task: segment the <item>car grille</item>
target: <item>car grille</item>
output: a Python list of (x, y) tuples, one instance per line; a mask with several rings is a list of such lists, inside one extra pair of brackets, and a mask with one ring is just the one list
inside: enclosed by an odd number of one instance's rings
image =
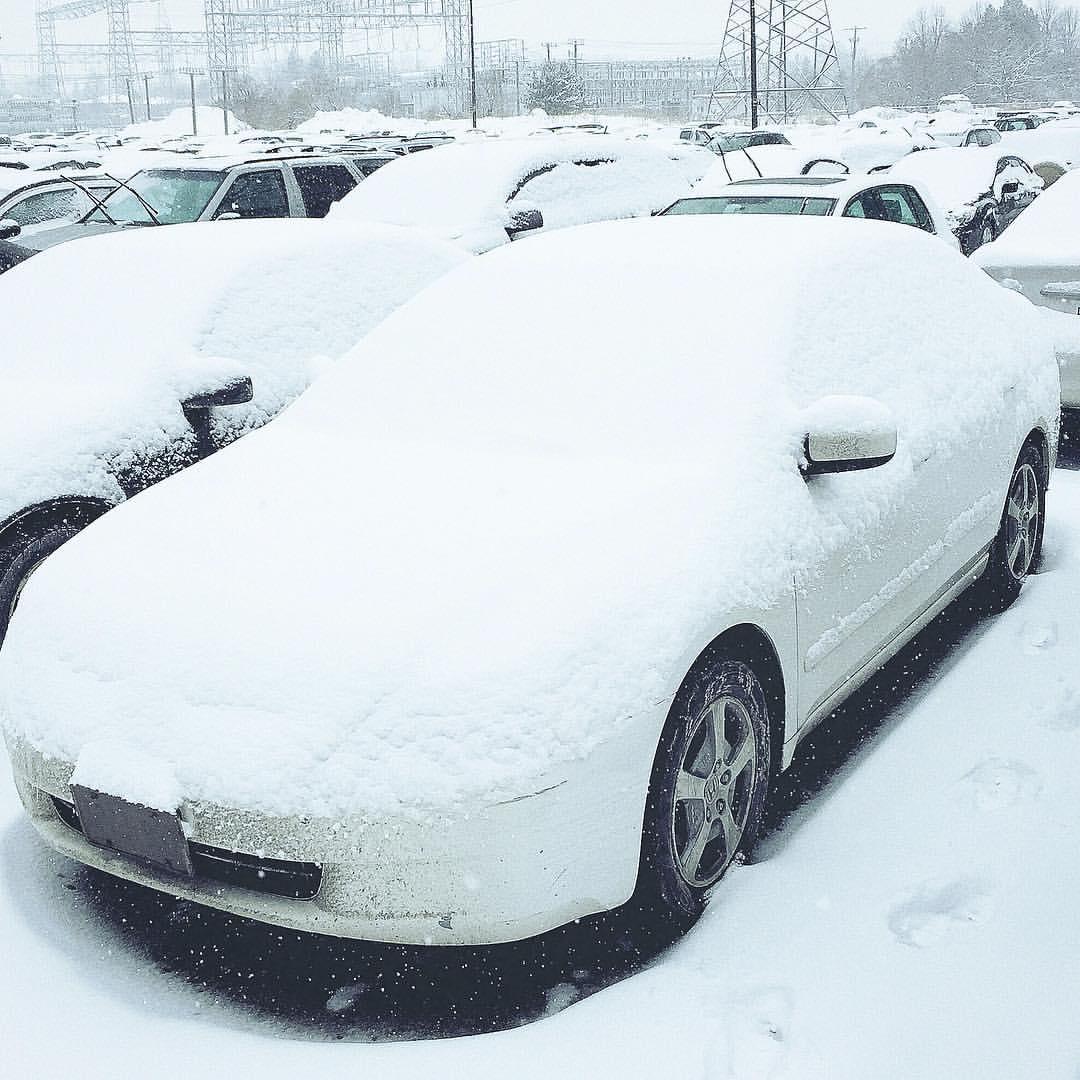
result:
[[(321, 886), (321, 867), (313, 863), (265, 858), (192, 842), (188, 844), (195, 875), (238, 887), (291, 899), (312, 900)], [(57, 815), (64, 824), (78, 832), (83, 832), (74, 804), (54, 796), (50, 796)]]

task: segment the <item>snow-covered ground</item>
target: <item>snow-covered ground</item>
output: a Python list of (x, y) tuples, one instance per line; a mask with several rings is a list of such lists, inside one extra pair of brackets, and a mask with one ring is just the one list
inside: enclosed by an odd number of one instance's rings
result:
[(732, 870), (696, 930), (659, 958), (636, 955), (618, 923), (600, 918), (522, 945), (486, 951), (428, 952), (307, 938), (197, 909), (93, 874), (47, 851), (24, 820), (11, 783), (0, 781), (0, 1036), (8, 1075), (128, 1078), (215, 1075), (358, 1077), (662, 1077), (710, 1080), (941, 1080), (947, 1078), (1074, 1080), (1080, 1068), (1080, 937), (1075, 930), (1080, 820), (1080, 608), (1080, 454), (1067, 446), (1050, 492), (1044, 565), (1010, 612), (981, 623), (961, 609), (948, 612), (813, 736), (777, 793), (756, 861)]

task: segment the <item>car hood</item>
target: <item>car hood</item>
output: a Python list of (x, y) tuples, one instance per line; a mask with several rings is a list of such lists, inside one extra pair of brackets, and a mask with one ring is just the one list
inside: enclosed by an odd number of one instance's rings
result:
[[(269, 812), (329, 816), (451, 806), (470, 796), (515, 797), (524, 777), (546, 773), (617, 733), (621, 724), (669, 696), (689, 646), (708, 642), (709, 627), (735, 602), (767, 607), (791, 588), (791, 534), (766, 523), (800, 520), (807, 493), (791, 458), (769, 505), (756, 503), (734, 486), (725, 499), (702, 498), (718, 485), (716, 469), (522, 455), (432, 454), (430, 447), (392, 443), (365, 446), (368, 463), (355, 462), (356, 445), (333, 432), (318, 438), (325, 470), (312, 472), (311, 454), (293, 455), (287, 440), (263, 440), (267, 429), (116, 509), (58, 552), (29, 582), (0, 657), (5, 726), (51, 755), (74, 762), (104, 742), (127, 747), (166, 765), (187, 797)], [(740, 567), (752, 554), (763, 568), (751, 578)], [(729, 527), (735, 503), (743, 506), (738, 533)]]
[(74, 240), (92, 236), (125, 231), (135, 228), (105, 223), (74, 223), (39, 228), (25, 229), (20, 234), (15, 242), (18, 246), (37, 252)]

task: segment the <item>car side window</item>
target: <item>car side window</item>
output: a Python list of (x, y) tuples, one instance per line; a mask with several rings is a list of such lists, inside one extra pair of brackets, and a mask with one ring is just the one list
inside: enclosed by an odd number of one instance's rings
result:
[(24, 227), (62, 219), (76, 220), (90, 209), (91, 205), (87, 197), (73, 188), (58, 190), (32, 193), (3, 212), (2, 216), (15, 221)]
[(236, 177), (214, 215), (216, 219), (225, 214), (236, 214), (243, 219), (289, 217), (289, 207), (285, 183), (280, 171), (275, 169), (246, 173)]
[(871, 189), (853, 197), (847, 205), (842, 216), (875, 220), (890, 220), (887, 210), (878, 194), (877, 190)]
[(345, 165), (320, 165), (292, 166), (299, 186), (308, 218), (324, 218), (332, 205), (355, 187), (356, 180)]

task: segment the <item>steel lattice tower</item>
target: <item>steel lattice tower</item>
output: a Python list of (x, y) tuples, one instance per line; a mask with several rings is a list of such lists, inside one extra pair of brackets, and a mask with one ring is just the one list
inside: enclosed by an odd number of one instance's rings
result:
[(708, 98), (705, 119), (749, 118), (751, 113), (751, 42), (757, 57), (757, 97), (759, 121), (784, 123), (809, 114), (836, 118), (847, 111), (847, 106), (827, 0), (731, 0), (715, 87)]

